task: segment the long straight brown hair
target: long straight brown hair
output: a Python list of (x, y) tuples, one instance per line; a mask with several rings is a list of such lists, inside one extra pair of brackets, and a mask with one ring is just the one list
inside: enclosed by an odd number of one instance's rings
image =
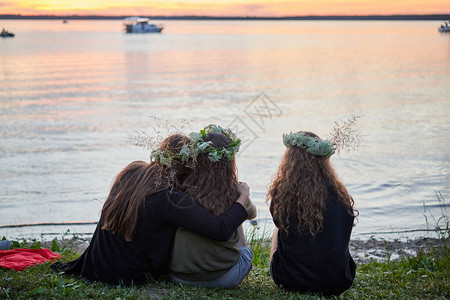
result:
[[(212, 214), (217, 216), (222, 214), (238, 199), (239, 195), (237, 188), (238, 181), (236, 164), (234, 158), (231, 161), (224, 158), (216, 162), (209, 160), (206, 154), (202, 154), (197, 157), (197, 161), (193, 170), (183, 181), (179, 188), (194, 199), (198, 204), (206, 209)], [(227, 146), (229, 142), (228, 137), (220, 133), (212, 132), (206, 135), (205, 141), (211, 141), (214, 148), (222, 148)]]
[[(131, 163), (126, 167), (117, 175), (107, 198), (102, 209), (102, 214), (103, 222), (101, 229), (110, 231), (114, 234), (119, 234), (124, 237), (126, 241), (132, 241), (138, 219), (139, 212), (143, 207), (146, 196), (163, 190), (173, 186), (178, 185), (178, 179), (186, 173), (188, 168), (183, 167), (180, 163), (174, 162), (170, 168), (158, 162), (153, 162), (147, 163), (143, 161), (136, 161)], [(175, 152), (180, 151), (184, 143), (188, 141), (188, 138), (179, 134), (168, 136), (161, 144), (158, 149)]]
[[(355, 216), (359, 213), (354, 207), (354, 200), (338, 177), (330, 162), (329, 158), (316, 156), (303, 149), (295, 146), (287, 148), (283, 156), (281, 163), (269, 189), (266, 202), (271, 201), (271, 213), (276, 216), (280, 229), (287, 233), (293, 215), (297, 215), (299, 231), (308, 230), (313, 236), (323, 228), (323, 216), (326, 206), (326, 199), (330, 188), (335, 192), (338, 198), (344, 205), (347, 209), (350, 215)], [(301, 132), (307, 135), (318, 138), (318, 136), (310, 132)]]

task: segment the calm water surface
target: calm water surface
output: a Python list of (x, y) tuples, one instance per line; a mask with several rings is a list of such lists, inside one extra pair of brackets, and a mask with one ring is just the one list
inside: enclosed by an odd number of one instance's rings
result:
[[(439, 191), (446, 200), (450, 191), (450, 35), (437, 32), (440, 22), (380, 22), (274, 21), (264, 22), (228, 21), (164, 21), (164, 34), (130, 35), (122, 33), (122, 21), (70, 21), (67, 25), (57, 21), (0, 21), (0, 25), (15, 33), (17, 37), (0, 40), (0, 225), (46, 222), (96, 221), (114, 176), (132, 160), (148, 160), (149, 152), (133, 143), (138, 131), (153, 133), (154, 116), (169, 118), (174, 125), (189, 120), (187, 131), (196, 130), (210, 123), (236, 125), (244, 139), (243, 150), (237, 160), (240, 180), (249, 182), (252, 198), (259, 206), (260, 226), (269, 229), (273, 226), (264, 200), (272, 175), (276, 170), (284, 150), (281, 133), (308, 129), (324, 137), (335, 123), (360, 115), (358, 128), (366, 138), (358, 151), (332, 156), (332, 162), (355, 200), (360, 216), (353, 234), (353, 238), (367, 238), (378, 232), (398, 232), (435, 227), (433, 217), (438, 219), (443, 213), (435, 193)], [(8, 228), (0, 229), (0, 235), (15, 237), (64, 232), (93, 233), (92, 226), (71, 226)], [(427, 232), (389, 234), (393, 238), (427, 234)]]

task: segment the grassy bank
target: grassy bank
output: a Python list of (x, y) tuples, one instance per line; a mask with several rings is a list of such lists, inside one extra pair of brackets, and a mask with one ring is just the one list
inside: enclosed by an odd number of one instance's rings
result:
[[(267, 243), (260, 240), (252, 240), (251, 247), (255, 253), (254, 268), (238, 289), (229, 290), (197, 288), (177, 285), (169, 282), (162, 282), (150, 283), (140, 288), (132, 288), (112, 287), (108, 285), (99, 283), (89, 283), (80, 277), (58, 274), (49, 268), (50, 263), (31, 267), (20, 272), (0, 269), (0, 299), (98, 299), (138, 299), (145, 298), (168, 299), (295, 299), (319, 299), (323, 297), (287, 292), (280, 289), (274, 285), (269, 275), (268, 264), (269, 247)], [(350, 290), (344, 293), (341, 297), (347, 299), (450, 299), (449, 278), (450, 271), (449, 246), (449, 240), (447, 236), (430, 245), (413, 257), (405, 257), (395, 261), (390, 261), (388, 256), (385, 261), (359, 264), (355, 281)], [(59, 253), (63, 256), (62, 261), (70, 261), (80, 255), (72, 250), (70, 241), (61, 246), (55, 242), (46, 246)], [(14, 247), (40, 247), (40, 242), (26, 243), (15, 242)]]

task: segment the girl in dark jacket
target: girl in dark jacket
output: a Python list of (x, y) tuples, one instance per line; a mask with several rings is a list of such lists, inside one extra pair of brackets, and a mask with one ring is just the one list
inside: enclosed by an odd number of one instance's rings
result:
[[(118, 174), (103, 207), (100, 219), (89, 246), (78, 259), (67, 263), (58, 263), (51, 265), (55, 270), (64, 271), (69, 274), (80, 274), (89, 280), (129, 286), (143, 284), (149, 280), (162, 278), (167, 275), (170, 257), (177, 227), (181, 226), (201, 235), (212, 239), (226, 241), (247, 217), (246, 207), (250, 190), (244, 182), (237, 185), (239, 196), (236, 202), (220, 216), (214, 216), (197, 204), (186, 194), (175, 188), (189, 171), (180, 161), (175, 159), (170, 164), (153, 161), (149, 163), (137, 161), (130, 164)], [(167, 152), (178, 153), (190, 139), (178, 134), (169, 137), (162, 142), (159, 150)]]
[(304, 293), (319, 293), (325, 295), (339, 295), (351, 286), (355, 275), (356, 266), (349, 252), (349, 242), (354, 219), (357, 213), (354, 207), (354, 201), (338, 178), (328, 159), (334, 153), (335, 148), (329, 141), (320, 139), (317, 135), (310, 132), (300, 132), (283, 135), (284, 144), (287, 147), (278, 170), (268, 192), (267, 201), (270, 201), (270, 209), (276, 228), (273, 235), (272, 244), (270, 269), (272, 278), (277, 285), (283, 288)]

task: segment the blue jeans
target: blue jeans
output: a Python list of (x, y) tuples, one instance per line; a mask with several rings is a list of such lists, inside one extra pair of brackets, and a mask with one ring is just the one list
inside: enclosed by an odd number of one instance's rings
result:
[(11, 241), (6, 240), (2, 240), (1, 242), (0, 240), (0, 250), (7, 250), (12, 249), (13, 245)]
[(240, 251), (240, 260), (226, 273), (218, 278), (212, 280), (204, 281), (190, 281), (181, 279), (176, 277), (171, 274), (170, 275), (171, 280), (177, 283), (188, 285), (203, 287), (214, 288), (233, 288), (239, 285), (244, 279), (248, 274), (252, 268), (253, 252), (247, 247), (239, 247)]

